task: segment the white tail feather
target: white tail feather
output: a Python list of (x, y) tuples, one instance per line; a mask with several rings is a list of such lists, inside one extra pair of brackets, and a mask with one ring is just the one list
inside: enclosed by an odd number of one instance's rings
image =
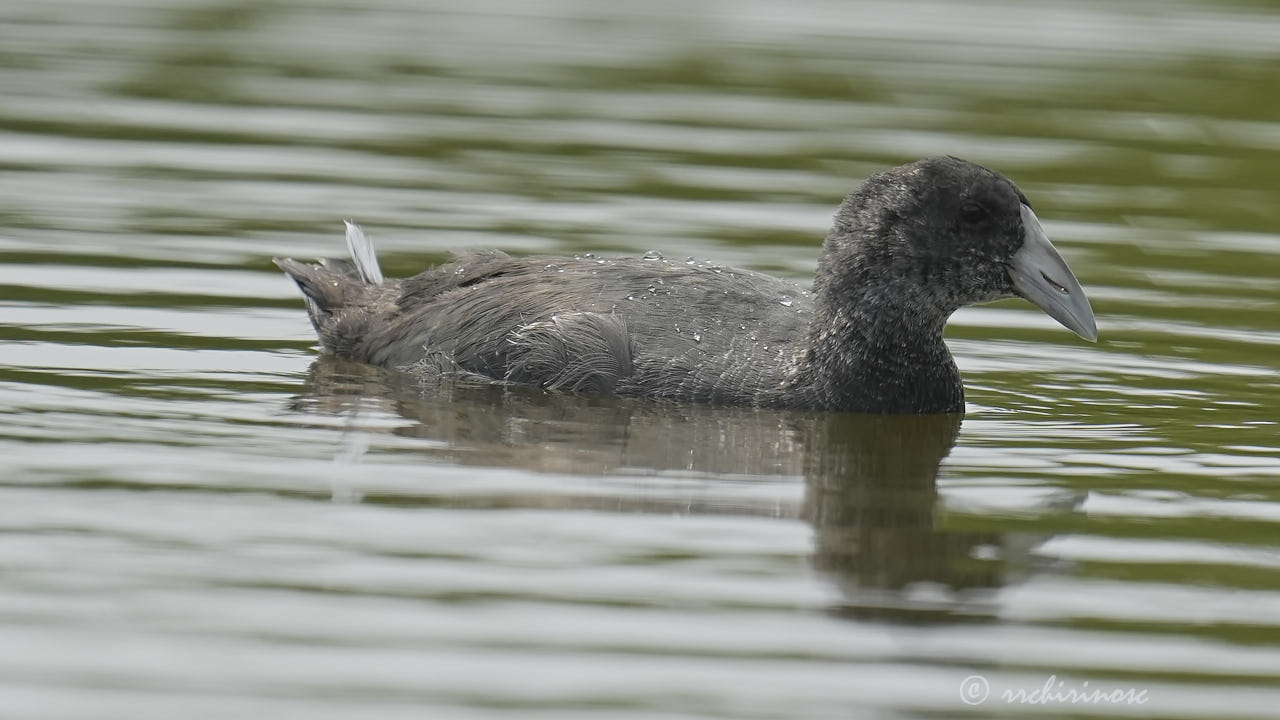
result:
[(379, 285), (383, 283), (383, 278), (372, 242), (368, 238), (358, 224), (348, 220), (344, 220), (346, 231), (346, 239), (349, 252), (362, 281), (368, 284)]

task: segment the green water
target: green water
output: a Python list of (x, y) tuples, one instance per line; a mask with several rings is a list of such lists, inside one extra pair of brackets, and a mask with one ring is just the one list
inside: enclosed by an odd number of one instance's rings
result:
[[(0, 718), (431, 717), (465, 718), (1274, 717), (1280, 704), (1280, 361), (1280, 11), (1263, 2), (592, 2), (76, 2), (13, 0), (0, 5)], [(387, 275), (408, 275), (458, 249), (685, 256), (807, 279), (835, 205), (867, 173), (930, 154), (954, 154), (997, 168), (1018, 182), (1094, 301), (1101, 342), (1087, 345), (1020, 300), (961, 310), (947, 330), (968, 390), (965, 418), (869, 418), (650, 404), (462, 384), (423, 389), (393, 374), (317, 356), (299, 296), (269, 258), (340, 255), (342, 218), (357, 218), (376, 240)], [(1054, 690), (1129, 689), (1145, 702), (1016, 701), (1049, 683)]]

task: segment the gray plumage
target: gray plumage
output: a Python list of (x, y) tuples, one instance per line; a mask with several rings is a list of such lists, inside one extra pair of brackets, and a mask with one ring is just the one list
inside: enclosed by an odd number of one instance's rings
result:
[(687, 401), (874, 412), (957, 412), (963, 409), (963, 390), (957, 369), (940, 335), (947, 318), (961, 305), (1014, 295), (1007, 264), (1023, 243), (1024, 230), (1019, 208), (1028, 202), (1011, 182), (990, 170), (953, 158), (930, 158), (873, 176), (842, 203), (826, 241), (812, 290), (753, 271), (663, 259), (652, 254), (638, 259), (511, 257), (499, 252), (468, 253), (408, 279), (383, 280), (370, 244), (356, 226), (348, 225), (348, 240), (355, 264), (333, 261), (312, 265), (285, 258), (274, 262), (299, 284), (323, 348), (337, 355), (414, 373), (475, 375), (547, 388)]

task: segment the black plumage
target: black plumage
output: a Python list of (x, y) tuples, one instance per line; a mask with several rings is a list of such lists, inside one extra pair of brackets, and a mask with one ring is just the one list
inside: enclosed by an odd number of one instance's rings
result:
[(955, 158), (931, 158), (876, 174), (845, 199), (828, 234), (812, 289), (753, 271), (663, 259), (653, 253), (637, 259), (511, 257), (499, 252), (468, 254), (404, 280), (382, 280), (372, 249), (357, 226), (347, 226), (354, 263), (329, 261), (316, 266), (281, 258), (275, 261), (300, 286), (323, 348), (340, 356), (415, 373), (475, 375), (547, 388), (688, 401), (870, 412), (955, 412), (963, 410), (963, 386), (941, 333), (946, 320), (959, 306), (1021, 294), (1085, 337), (1095, 333), (1091, 311), (1073, 276), (1044, 237), (1025, 197), (1010, 181), (995, 172)]

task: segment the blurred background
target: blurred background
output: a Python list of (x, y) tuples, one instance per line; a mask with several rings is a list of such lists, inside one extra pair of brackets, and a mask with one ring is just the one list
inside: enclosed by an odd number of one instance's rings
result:
[[(0, 718), (408, 717), (685, 718), (985, 717), (999, 712), (1046, 717), (1264, 718), (1280, 707), (1280, 360), (1280, 8), (1262, 1), (898, 2), (707, 0), (90, 1), (8, 0), (0, 4)], [(388, 276), (409, 275), (459, 249), (707, 258), (808, 281), (835, 205), (869, 173), (930, 154), (954, 154), (1004, 172), (1021, 186), (1092, 298), (1102, 341), (1088, 346), (1021, 300), (961, 310), (947, 330), (969, 392), (966, 418), (884, 419), (649, 405), (482, 386), (423, 387), (388, 373), (317, 357), (299, 295), (269, 258), (342, 255), (342, 218), (360, 220), (379, 248)], [(1005, 703), (1001, 691), (1042, 688), (1051, 676), (1068, 688), (1145, 689), (1147, 704)]]

